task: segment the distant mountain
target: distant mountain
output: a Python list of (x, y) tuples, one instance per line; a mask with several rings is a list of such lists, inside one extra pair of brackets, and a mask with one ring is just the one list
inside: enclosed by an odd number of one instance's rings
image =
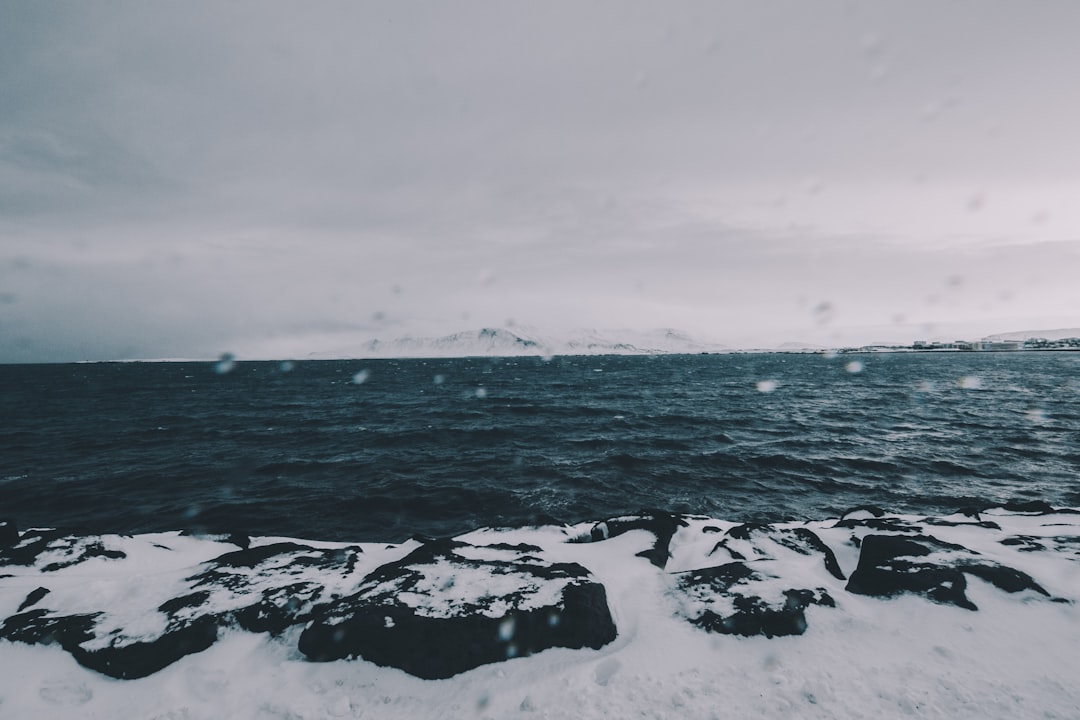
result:
[(565, 355), (639, 354), (695, 354), (705, 352), (726, 352), (730, 349), (720, 344), (700, 341), (679, 330), (663, 329), (644, 331), (618, 330), (614, 331), (580, 330), (558, 337), (541, 335), (528, 329), (483, 328), (435, 337), (408, 336), (389, 339), (373, 339), (349, 348), (338, 348), (330, 352), (317, 352), (307, 355), (312, 358), (347, 357), (353, 358), (386, 357), (546, 356)]
[(1058, 328), (1060, 329), (1027, 330), (996, 334), (985, 337), (983, 340), (992, 342), (1013, 341), (1022, 341), (1033, 338), (1039, 338), (1049, 340), (1059, 340), (1067, 338), (1080, 338), (1080, 328)]
[(775, 349), (785, 352), (799, 352), (803, 351), (808, 352), (815, 352), (827, 349), (823, 346), (812, 343), (800, 341), (789, 341), (781, 344)]

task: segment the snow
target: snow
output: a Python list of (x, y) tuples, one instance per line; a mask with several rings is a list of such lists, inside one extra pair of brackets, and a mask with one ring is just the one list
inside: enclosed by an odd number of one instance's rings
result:
[[(646, 530), (631, 530), (599, 542), (568, 542), (588, 535), (591, 525), (511, 529), (481, 529), (457, 538), (474, 546), (461, 552), (479, 559), (502, 560), (509, 551), (482, 546), (525, 543), (541, 547), (544, 561), (579, 563), (604, 585), (619, 637), (599, 650), (554, 649), (477, 668), (445, 680), (423, 680), (360, 660), (310, 663), (295, 649), (299, 626), (277, 637), (227, 629), (209, 650), (186, 657), (145, 679), (117, 681), (81, 667), (61, 648), (0, 641), (0, 718), (147, 718), (159, 720), (342, 718), (717, 718), (740, 717), (856, 718), (1080, 718), (1080, 684), (1075, 680), (1080, 653), (1080, 514), (1038, 515), (994, 510), (980, 517), (999, 526), (927, 524), (925, 517), (886, 515), (945, 542), (965, 546), (951, 559), (974, 557), (1025, 571), (1061, 603), (1027, 590), (1013, 596), (970, 576), (967, 593), (979, 611), (934, 603), (913, 594), (886, 599), (852, 594), (822, 567), (820, 556), (801, 554), (768, 533), (713, 549), (735, 523), (707, 518), (688, 518), (672, 539), (668, 566), (661, 570), (637, 553), (651, 549), (656, 537)], [(237, 547), (217, 540), (168, 533), (130, 537), (105, 536), (104, 545), (127, 553), (124, 559), (93, 558), (46, 574), (36, 566), (0, 566), (0, 612), (7, 618), (32, 589), (44, 585), (53, 591), (35, 606), (78, 613), (107, 607), (110, 626), (133, 634), (155, 625), (145, 610), (188, 589), (185, 581), (206, 562)], [(787, 587), (826, 588), (838, 607), (808, 606), (805, 635), (769, 638), (710, 634), (686, 622), (675, 586), (678, 572), (730, 562), (733, 549), (761, 570), (760, 594), (774, 596)], [(331, 593), (346, 593), (379, 564), (402, 558), (417, 545), (344, 544), (292, 541), (321, 549), (360, 547), (354, 572), (330, 579), (297, 571), (301, 578), (335, 583)], [(859, 559), (852, 540), (880, 531), (827, 520), (771, 526), (812, 529), (834, 552), (844, 576), (850, 576)], [(483, 577), (463, 578), (448, 562), (436, 575), (472, 592)], [(1039, 552), (1000, 541), (1027, 537), (1047, 547)], [(976, 519), (959, 515), (939, 520), (972, 524)], [(252, 547), (288, 540), (257, 538)]]

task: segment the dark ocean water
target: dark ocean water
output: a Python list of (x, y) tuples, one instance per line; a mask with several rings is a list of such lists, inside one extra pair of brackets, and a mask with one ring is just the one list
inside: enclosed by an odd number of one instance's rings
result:
[(943, 513), (973, 502), (1040, 499), (1059, 505), (1080, 506), (1080, 353), (1040, 353), (817, 355), (745, 355), (399, 360), (239, 363), (222, 375), (213, 362), (0, 366), (0, 517), (14, 518), (20, 526), (78, 527), (95, 532), (128, 533), (180, 529), (355, 541), (398, 541), (415, 533), (444, 536), (486, 525), (517, 525), (550, 518), (575, 522), (655, 507), (734, 520), (820, 519), (864, 503), (904, 512)]

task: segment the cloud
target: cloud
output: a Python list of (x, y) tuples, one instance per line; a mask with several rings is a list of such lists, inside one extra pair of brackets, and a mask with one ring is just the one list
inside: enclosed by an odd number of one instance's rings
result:
[[(1017, 270), (1072, 260), (1065, 245), (1006, 257), (992, 247), (1079, 242), (1080, 146), (1071, 140), (1080, 112), (1069, 69), (1080, 61), (1071, 33), (1080, 9), (1062, 1), (1027, 7), (975, 3), (871, 5), (789, 3), (321, 3), (311, 8), (272, 2), (13, 5), (0, 32), (0, 234), (0, 292), (19, 298), (0, 307), (0, 341), (24, 348), (1, 359), (214, 354), (248, 337), (345, 332), (450, 332), (479, 323), (693, 326), (734, 345), (732, 338), (824, 331), (806, 308), (834, 302), (836, 324), (888, 326), (896, 316), (977, 321), (1003, 309), (991, 300), (926, 303), (943, 277), (965, 273), (965, 297), (1012, 285)], [(1014, 291), (1009, 306), (1025, 317), (1078, 306), (1072, 281), (1051, 270), (1031, 288)]]

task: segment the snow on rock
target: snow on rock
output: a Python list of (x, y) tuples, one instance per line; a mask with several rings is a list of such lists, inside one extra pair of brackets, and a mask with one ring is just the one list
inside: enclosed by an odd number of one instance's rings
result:
[(479, 529), (454, 539), (412, 540), (401, 545), (335, 543), (279, 538), (191, 537), (176, 533), (97, 536), (0, 526), (0, 715), (15, 717), (275, 718), (280, 717), (602, 717), (641, 714), (653, 717), (707, 718), (715, 715), (808, 717), (1076, 717), (1080, 693), (1073, 676), (1080, 635), (1080, 512), (1027, 502), (928, 518), (865, 507), (830, 520), (755, 525), (654, 511), (572, 526)]
[(537, 557), (542, 548), (523, 544), (494, 546), (482, 549), (449, 539), (425, 544), (401, 560), (381, 567), (365, 579), (356, 593), (324, 607), (300, 636), (299, 649), (312, 660), (334, 660), (356, 655), (380, 665), (396, 667), (422, 678), (446, 678), (481, 665), (557, 647), (597, 649), (615, 639), (617, 633), (608, 608), (604, 587), (591, 579), (587, 569), (575, 563), (550, 563)]

